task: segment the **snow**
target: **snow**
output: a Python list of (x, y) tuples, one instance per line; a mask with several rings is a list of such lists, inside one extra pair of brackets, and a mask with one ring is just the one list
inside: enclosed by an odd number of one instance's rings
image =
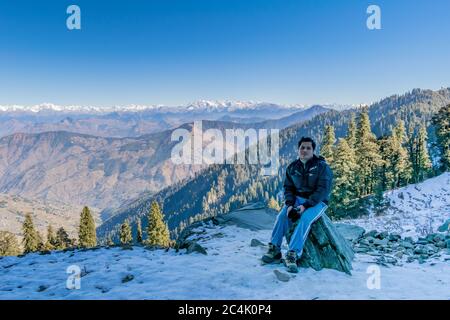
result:
[[(214, 225), (210, 223), (197, 228), (191, 237), (207, 250), (207, 256), (199, 253), (187, 254), (186, 249), (178, 251), (152, 250), (137, 246), (130, 250), (119, 248), (102, 248), (95, 250), (59, 252), (55, 251), (48, 255), (30, 254), (23, 257), (4, 257), (0, 259), (0, 299), (450, 299), (450, 249), (444, 250), (437, 256), (421, 264), (417, 260), (409, 264), (402, 260), (396, 266), (376, 264), (377, 255), (356, 254), (351, 275), (328, 269), (319, 271), (301, 268), (298, 274), (289, 274), (289, 282), (281, 282), (274, 274), (275, 269), (286, 274), (283, 265), (262, 265), (259, 260), (267, 248), (260, 246), (250, 247), (251, 238), (266, 243), (270, 240), (270, 230), (253, 231), (232, 225)], [(392, 206), (384, 215), (345, 221), (364, 227), (367, 231), (372, 229), (398, 232), (403, 237), (407, 236), (418, 237), (425, 230), (429, 229), (435, 232), (437, 227), (450, 217), (450, 173), (446, 173), (421, 183), (385, 193)], [(74, 266), (82, 271), (79, 289), (67, 289), (68, 268)], [(380, 288), (374, 288), (370, 286), (375, 275), (373, 267), (380, 274)], [(134, 276), (129, 282), (122, 282), (129, 275)]]
[(347, 220), (341, 222), (362, 226), (367, 231), (373, 230), (393, 232), (416, 239), (425, 236), (429, 233), (433, 233), (437, 232), (437, 228), (450, 218), (450, 172), (446, 172), (436, 177), (428, 179), (421, 183), (408, 185), (408, 186), (384, 193), (391, 206), (381, 216), (376, 216), (372, 214), (366, 218)]
[[(266, 249), (262, 247), (250, 247), (250, 240), (254, 238), (264, 242), (268, 242), (270, 230), (252, 231), (234, 226), (219, 226), (208, 225), (198, 228), (199, 233), (196, 237), (201, 245), (207, 249), (208, 256), (197, 253), (187, 254), (185, 249), (178, 252), (172, 249), (167, 252), (163, 250), (150, 250), (140, 247), (133, 247), (133, 251), (119, 248), (102, 248), (94, 251), (54, 252), (49, 255), (30, 254), (24, 257), (7, 257), (0, 260), (0, 299), (450, 299), (450, 269), (449, 256), (442, 256), (424, 264), (413, 263), (390, 267), (380, 266), (380, 289), (368, 289), (367, 282), (370, 276), (367, 272), (369, 267), (374, 265), (374, 257), (365, 255), (357, 255), (353, 264), (354, 270), (352, 276), (333, 270), (326, 269), (319, 271), (308, 269), (302, 269), (287, 282), (280, 282), (274, 274), (274, 270), (285, 272), (283, 265), (261, 265), (259, 259)], [(80, 280), (80, 289), (66, 289), (66, 283), (69, 276), (66, 272), (68, 266), (76, 265), (87, 273)], [(133, 280), (122, 284), (122, 279), (130, 274), (134, 276)], [(37, 291), (42, 285), (45, 290)]]

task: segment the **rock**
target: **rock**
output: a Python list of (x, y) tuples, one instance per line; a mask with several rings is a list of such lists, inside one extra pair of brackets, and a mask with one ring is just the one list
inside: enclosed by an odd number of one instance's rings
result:
[(426, 239), (419, 239), (416, 243), (416, 244), (421, 245), (425, 245), (429, 243)]
[(434, 238), (433, 239), (434, 242), (437, 243), (445, 241), (445, 236), (442, 234), (436, 234)]
[(281, 272), (280, 271), (275, 269), (274, 272), (274, 273), (278, 280), (283, 282), (287, 282), (289, 281), (291, 277), (288, 274)]
[(123, 279), (122, 277), (122, 283), (126, 283), (133, 280), (134, 279), (134, 275), (130, 274), (126, 275)]
[(365, 233), (365, 229), (361, 227), (354, 225), (340, 223), (336, 223), (335, 226), (337, 230), (346, 240), (351, 241), (357, 240), (361, 238), (364, 234)]
[(420, 244), (415, 247), (414, 252), (416, 254), (426, 254), (427, 252), (427, 250), (424, 245), (423, 245)]
[(368, 232), (363, 236), (367, 238), (370, 237), (376, 237), (374, 236), (378, 234), (379, 233), (375, 230), (372, 230)]
[(48, 289), (49, 286), (47, 285), (40, 285), (37, 290), (37, 292), (42, 292)]
[(195, 252), (197, 252), (202, 254), (207, 255), (207, 252), (205, 248), (204, 248), (199, 244), (195, 242), (192, 242), (187, 249), (187, 253), (189, 254)]
[(388, 236), (388, 240), (391, 241), (397, 241), (401, 240), (401, 236), (398, 234), (393, 234), (395, 233), (391, 234)]
[(428, 254), (432, 254), (437, 252), (440, 250), (437, 247), (431, 244), (427, 244), (429, 245), (425, 245), (425, 249), (426, 249)]
[(373, 244), (375, 240), (375, 238), (370, 236), (365, 239), (371, 244)]
[[(350, 274), (352, 267), (351, 263), (354, 257), (354, 253), (349, 242), (340, 234), (326, 214), (323, 214), (312, 226), (304, 246), (303, 254), (298, 262), (299, 266), (304, 267), (310, 267), (316, 270), (320, 270), (323, 268), (330, 268)], [(294, 224), (286, 236), (288, 243), (296, 224)]]
[(374, 241), (374, 245), (379, 246), (386, 246), (388, 244), (389, 240), (386, 238), (382, 238), (384, 239), (375, 239)]
[(437, 242), (436, 245), (437, 247), (442, 249), (445, 248), (446, 248), (446, 243), (443, 241), (439, 241), (441, 242)]
[(450, 249), (450, 239), (449, 239), (447, 240), (446, 241), (446, 248)]
[(221, 220), (222, 218), (221, 224), (226, 225), (236, 225), (236, 226), (254, 231), (263, 230), (272, 230), (276, 216), (277, 216), (278, 212), (272, 209), (264, 207), (264, 205), (258, 202), (256, 203), (250, 204), (232, 212), (226, 214), (220, 215)]
[(414, 243), (413, 238), (411, 237), (406, 237), (405, 236), (404, 241), (411, 243)]
[(406, 241), (402, 241), (401, 244), (401, 246), (407, 249), (413, 249), (414, 247), (414, 245), (410, 242)]
[(408, 256), (407, 259), (407, 263), (410, 263), (414, 261), (415, 260), (414, 257)]
[(446, 222), (438, 228), (438, 231), (441, 232), (450, 231), (450, 219), (446, 220)]
[(381, 239), (385, 239), (388, 235), (388, 232), (384, 231), (383, 232), (377, 233), (375, 236), (375, 238)]
[(256, 239), (252, 239), (250, 245), (251, 247), (264, 246), (266, 245), (260, 241)]
[(397, 252), (394, 254), (395, 257), (401, 259), (403, 256), (404, 255), (403, 252), (399, 252), (401, 251)]
[(430, 243), (433, 243), (434, 241), (435, 236), (436, 238), (436, 234), (432, 233), (434, 234), (428, 234), (425, 239)]
[(354, 251), (357, 253), (366, 253), (370, 251), (370, 249), (366, 247), (358, 247), (354, 248)]

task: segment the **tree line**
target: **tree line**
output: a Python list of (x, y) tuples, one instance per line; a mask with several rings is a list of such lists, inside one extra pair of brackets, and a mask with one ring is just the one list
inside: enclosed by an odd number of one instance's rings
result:
[[(25, 219), (22, 225), (22, 244), (23, 250), (20, 248), (19, 243), (15, 235), (6, 231), (0, 231), (0, 256), (5, 256), (25, 254), (36, 252), (48, 252), (54, 250), (63, 250), (71, 248), (92, 248), (98, 245), (94, 218), (89, 208), (85, 206), (80, 215), (80, 221), (78, 229), (78, 239), (70, 238), (66, 230), (62, 227), (55, 232), (51, 224), (48, 226), (45, 240), (35, 226), (30, 213), (26, 214)], [(146, 231), (148, 236), (144, 241), (142, 230), (139, 222), (135, 241), (134, 241), (129, 223), (126, 220), (121, 226), (119, 241), (120, 245), (129, 245), (136, 243), (150, 246), (167, 247), (173, 245), (167, 225), (164, 221), (164, 217), (157, 202), (154, 201), (147, 216), (149, 222)], [(106, 245), (111, 246), (117, 245), (109, 238)]]
[(346, 216), (349, 211), (358, 207), (362, 199), (371, 196), (373, 206), (376, 211), (381, 211), (386, 205), (383, 201), (383, 192), (389, 190), (407, 185), (409, 183), (416, 183), (450, 169), (450, 154), (449, 150), (450, 142), (450, 104), (439, 110), (432, 119), (437, 139), (437, 146), (440, 152), (440, 157), (438, 166), (433, 166), (429, 153), (426, 124), (422, 123), (416, 127), (410, 126), (407, 130), (403, 121), (399, 120), (389, 135), (377, 137), (373, 134), (367, 109), (363, 109), (359, 114), (357, 120), (353, 117), (348, 124), (348, 131), (346, 136), (336, 141), (333, 126), (326, 126), (320, 153), (327, 161), (333, 170), (334, 178), (330, 204), (330, 215), (337, 217)]

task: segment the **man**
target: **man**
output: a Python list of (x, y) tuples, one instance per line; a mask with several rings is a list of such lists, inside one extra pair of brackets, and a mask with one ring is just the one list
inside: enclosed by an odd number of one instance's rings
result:
[(294, 222), (298, 221), (289, 243), (289, 249), (285, 257), (285, 264), (289, 272), (298, 272), (297, 261), (300, 257), (302, 253), (304, 244), (311, 226), (327, 209), (332, 182), (333, 173), (323, 157), (314, 155), (316, 144), (310, 137), (302, 137), (298, 143), (298, 152), (299, 158), (288, 166), (284, 183), (284, 190), (285, 204), (276, 219), (272, 234), (268, 252), (262, 258), (263, 262), (268, 263), (280, 262), (282, 256), (280, 248), (284, 237), (291, 227)]

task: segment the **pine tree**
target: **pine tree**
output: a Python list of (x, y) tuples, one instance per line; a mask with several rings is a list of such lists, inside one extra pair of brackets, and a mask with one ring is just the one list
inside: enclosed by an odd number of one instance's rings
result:
[(9, 232), (5, 231), (0, 231), (0, 256), (15, 256), (20, 254), (20, 250), (19, 245), (17, 239), (15, 235)]
[(151, 207), (148, 216), (147, 237), (146, 244), (150, 246), (154, 246), (169, 247), (171, 243), (169, 230), (167, 224), (164, 222), (163, 215), (157, 202), (153, 201), (151, 204)]
[(355, 202), (357, 195), (357, 191), (355, 187), (355, 178), (354, 173), (357, 169), (356, 156), (355, 151), (350, 146), (347, 139), (340, 138), (335, 151), (335, 159), (331, 166), (334, 178), (333, 187), (331, 195), (330, 208), (334, 216), (346, 216), (346, 210), (351, 208)]
[(91, 213), (90, 212), (89, 208), (85, 206), (81, 212), (79, 230), (78, 236), (79, 240), (79, 246), (83, 248), (90, 248), (96, 246), (96, 234), (95, 223)]
[(323, 139), (321, 148), (320, 153), (326, 160), (330, 165), (332, 163), (334, 159), (333, 158), (334, 149), (335, 137), (334, 127), (330, 125), (327, 125), (325, 129), (325, 134)]
[(51, 225), (49, 225), (47, 229), (47, 239), (45, 245), (45, 250), (48, 251), (54, 250), (56, 246), (56, 236)]
[(398, 128), (397, 126), (390, 136), (381, 138), (378, 141), (383, 161), (381, 171), (381, 189), (386, 190), (399, 187), (406, 184), (410, 180), (412, 172), (410, 161), (407, 149), (403, 146), (402, 141), (406, 141), (406, 134), (404, 131), (404, 127), (401, 123)]
[(40, 252), (47, 250), (45, 248), (45, 244), (43, 240), (43, 238), (39, 232), (40, 231), (36, 231), (37, 239), (37, 243), (38, 243), (37, 247), (37, 251), (41, 251)]
[(432, 122), (435, 127), (435, 132), (437, 139), (438, 146), (440, 150), (440, 156), (441, 170), (444, 171), (450, 170), (450, 103), (440, 109), (433, 117)]
[(127, 219), (121, 226), (120, 231), (120, 241), (122, 245), (127, 245), (131, 244), (133, 240), (131, 228)]
[(112, 236), (110, 235), (108, 235), (107, 242), (107, 246), (114, 246), (114, 241), (113, 243)]
[(357, 130), (355, 118), (353, 113), (352, 115), (348, 125), (348, 132), (346, 138), (347, 141), (350, 148), (355, 149), (357, 141)]
[(424, 125), (421, 125), (417, 136), (415, 150), (416, 168), (415, 177), (416, 183), (424, 180), (429, 174), (432, 166), (428, 151), (427, 144), (427, 133)]
[(56, 244), (55, 248), (58, 250), (63, 250), (69, 248), (73, 245), (73, 241), (70, 239), (68, 234), (64, 228), (62, 227), (61, 227), (57, 230), (56, 237)]
[(141, 220), (139, 219), (138, 218), (137, 225), (137, 235), (136, 240), (138, 244), (139, 242), (139, 244), (143, 242), (142, 228), (141, 224)]
[(371, 131), (370, 121), (367, 108), (362, 110), (359, 116), (357, 131), (357, 136), (356, 155), (358, 166), (358, 171), (356, 172), (357, 178), (358, 196), (365, 196), (370, 194), (374, 191), (374, 187), (377, 183), (380, 168), (383, 163), (380, 153), (379, 147), (377, 143), (375, 135)]
[(279, 204), (275, 199), (274, 197), (270, 197), (270, 199), (268, 203), (268, 207), (273, 209), (280, 212), (281, 208)]
[(37, 251), (39, 246), (39, 242), (38, 235), (36, 231), (30, 214), (26, 214), (25, 220), (22, 227), (23, 235), (23, 240), (22, 240), (24, 248), (24, 253), (28, 253)]

